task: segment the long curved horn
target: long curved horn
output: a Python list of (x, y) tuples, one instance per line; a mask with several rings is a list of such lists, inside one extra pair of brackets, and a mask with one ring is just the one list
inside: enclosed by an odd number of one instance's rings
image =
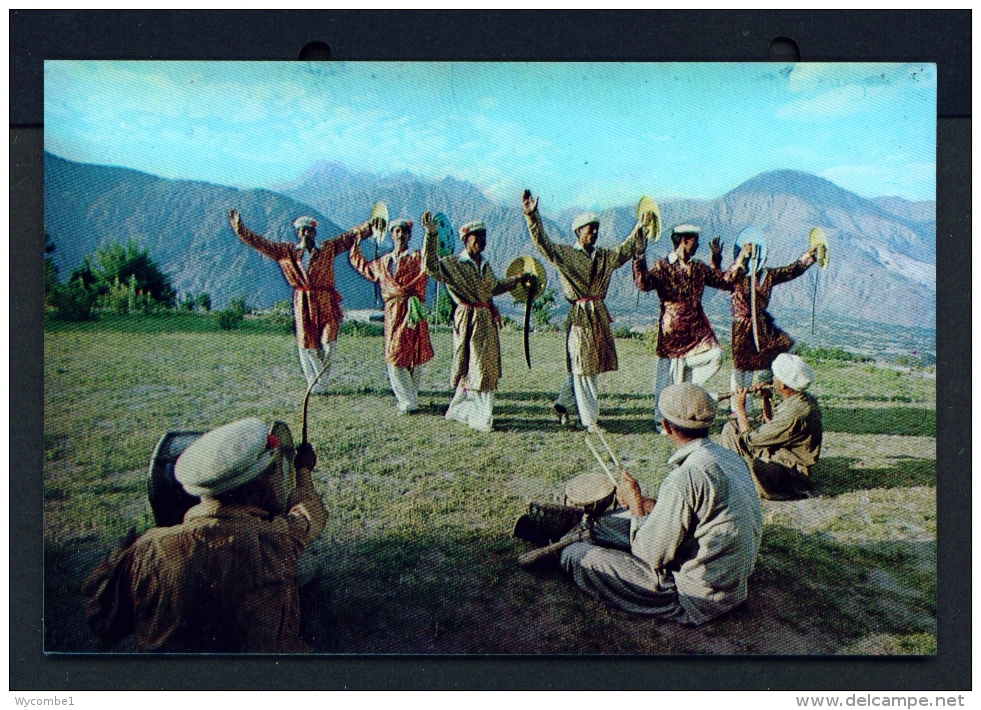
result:
[(314, 380), (308, 385), (303, 402), (302, 413), (302, 436), (301, 443), (307, 443), (308, 439), (308, 405), (311, 393), (314, 387), (328, 368), (329, 364), (325, 364)]

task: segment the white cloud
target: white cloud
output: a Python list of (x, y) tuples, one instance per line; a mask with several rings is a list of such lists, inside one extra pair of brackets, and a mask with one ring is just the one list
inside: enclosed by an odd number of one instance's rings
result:
[(896, 92), (891, 87), (879, 86), (865, 86), (854, 83), (834, 88), (813, 97), (797, 99), (777, 109), (776, 114), (780, 119), (808, 122), (816, 122), (847, 117), (877, 107), (887, 100), (895, 96)]

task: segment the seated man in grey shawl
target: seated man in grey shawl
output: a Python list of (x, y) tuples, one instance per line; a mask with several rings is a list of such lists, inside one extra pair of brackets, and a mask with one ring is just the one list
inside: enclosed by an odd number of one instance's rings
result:
[(686, 625), (700, 625), (732, 609), (747, 598), (747, 580), (754, 567), (760, 541), (762, 522), (760, 503), (746, 462), (737, 454), (711, 442), (707, 433), (718, 406), (705, 390), (690, 382), (665, 387), (657, 403), (665, 432), (677, 450), (668, 462), (676, 466), (662, 482), (657, 500), (644, 497), (637, 482), (624, 470), (616, 495), (626, 510), (607, 514), (597, 520), (588, 532), (581, 528), (569, 534), (583, 538), (562, 550), (561, 566), (587, 594), (626, 611), (659, 617)]

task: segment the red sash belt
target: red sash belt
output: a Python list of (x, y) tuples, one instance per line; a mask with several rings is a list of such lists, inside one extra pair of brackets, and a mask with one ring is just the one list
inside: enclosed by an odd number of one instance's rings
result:
[(501, 327), (501, 319), (499, 311), (493, 301), (485, 303), (469, 303), (460, 301), (460, 305), (472, 308), (483, 308), (491, 310), (492, 319), (496, 326)]
[[(589, 302), (601, 302), (604, 300), (603, 297), (597, 296), (591, 296), (578, 299), (574, 301), (574, 305), (583, 305)], [(611, 315), (608, 315), (608, 322), (613, 322), (613, 319)]]

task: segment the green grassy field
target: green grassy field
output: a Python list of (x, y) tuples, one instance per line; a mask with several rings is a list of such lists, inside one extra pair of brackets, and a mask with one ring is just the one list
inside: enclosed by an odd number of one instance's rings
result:
[[(435, 357), (423, 374), (425, 415), (397, 418), (385, 374), (381, 338), (342, 336), (329, 381), (331, 394), (311, 401), (311, 437), (320, 457), (315, 479), (330, 512), (327, 530), (302, 559), (304, 633), (317, 651), (332, 653), (546, 653), (931, 654), (936, 652), (936, 382), (922, 374), (853, 363), (817, 362), (814, 392), (823, 406), (825, 435), (821, 461), (814, 475), (818, 496), (797, 502), (764, 502), (763, 542), (746, 605), (703, 628), (687, 629), (606, 608), (583, 594), (557, 572), (529, 573), (518, 569), (514, 557), (528, 546), (510, 537), (511, 525), (530, 500), (560, 500), (566, 480), (597, 467), (580, 434), (560, 427), (551, 414), (551, 400), (564, 375), (563, 334), (532, 334), (532, 371), (524, 365), (520, 332), (502, 332), (504, 368), (493, 435), (474, 432), (439, 416), (449, 401), (450, 333), (434, 334)], [(85, 625), (79, 584), (115, 538), (133, 524), (142, 532), (152, 521), (145, 492), (146, 467), (155, 441), (169, 429), (207, 429), (247, 415), (287, 421), (298, 435), (303, 386), (292, 337), (256, 319), (233, 331), (221, 331), (208, 316), (172, 315), (146, 318), (103, 316), (98, 323), (45, 325), (45, 648), (49, 651), (92, 651), (102, 649)], [(601, 420), (621, 458), (650, 494), (669, 471), (670, 442), (652, 433), (651, 357), (641, 339), (619, 340), (620, 371), (601, 376)], [(728, 362), (708, 387), (728, 389)]]

